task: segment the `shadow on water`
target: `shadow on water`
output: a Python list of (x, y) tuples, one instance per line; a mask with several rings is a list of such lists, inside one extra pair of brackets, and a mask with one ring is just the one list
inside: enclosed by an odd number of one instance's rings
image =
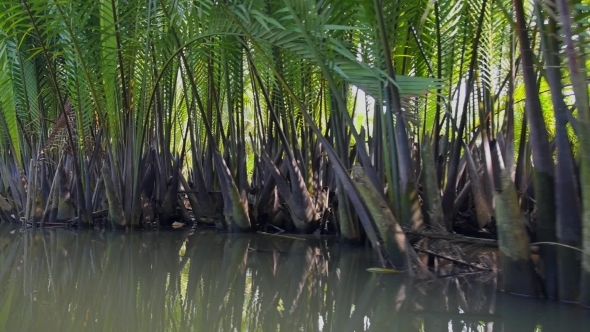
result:
[(129, 234), (115, 233), (77, 232), (61, 229), (23, 233), (7, 224), (0, 224), (0, 331), (339, 331), (507, 331), (560, 331), (590, 325), (589, 313), (577, 307), (504, 295), (496, 292), (494, 276), (467, 276), (446, 278), (428, 282), (413, 281), (401, 275), (374, 275), (365, 270), (378, 264), (371, 251), (338, 246), (326, 239), (309, 238), (297, 240), (253, 234), (247, 235), (218, 234), (200, 230), (193, 232), (137, 232)]

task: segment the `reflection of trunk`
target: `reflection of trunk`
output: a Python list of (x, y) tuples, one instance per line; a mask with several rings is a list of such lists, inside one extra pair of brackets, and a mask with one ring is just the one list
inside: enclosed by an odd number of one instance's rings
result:
[[(222, 267), (224, 255), (223, 246), (226, 240), (227, 234), (216, 234), (212, 232), (199, 236), (194, 235), (188, 238), (186, 254), (190, 255), (191, 261), (187, 285), (187, 300), (194, 311), (194, 316), (190, 317), (195, 329), (201, 331), (215, 330), (212, 327), (215, 318), (218, 314), (218, 308), (213, 305), (219, 302), (216, 298), (216, 290), (219, 284), (219, 274), (226, 270)], [(227, 293), (221, 293), (222, 297)]]
[[(21, 307), (25, 309), (21, 314), (19, 311), (18, 315), (22, 317), (24, 322), (22, 323), (15, 319), (10, 321), (5, 325), (6, 329), (15, 331), (22, 330), (27, 330), (31, 329), (34, 322), (32, 315), (29, 311), (33, 309), (32, 301), (33, 295), (33, 291), (31, 288), (31, 284), (36, 281), (36, 275), (33, 271), (34, 261), (35, 256), (40, 255), (38, 249), (38, 245), (35, 245), (35, 238), (31, 232), (27, 232), (23, 234), (23, 251), (21, 252), (23, 263), (19, 266), (19, 270), (22, 269), (23, 277), (18, 279), (22, 280), (22, 283), (20, 282), (13, 286), (18, 286), (21, 291), (13, 295), (15, 307), (11, 308), (12, 309), (8, 316), (17, 316), (17, 313)], [(15, 296), (20, 292), (23, 296), (21, 297)], [(27, 322), (29, 319), (32, 321)]]
[[(374, 276), (368, 282), (366, 288), (370, 289), (371, 283), (375, 284), (375, 290), (372, 296), (366, 300), (371, 301), (375, 312), (373, 319), (371, 321), (372, 328), (376, 331), (413, 331), (403, 329), (403, 326), (407, 326), (407, 320), (412, 319), (414, 315), (405, 315), (400, 313), (406, 305), (409, 281), (402, 275), (393, 275), (386, 278), (383, 276), (378, 277)], [(380, 285), (385, 284), (388, 290), (386, 293)], [(362, 298), (367, 296), (364, 290)]]
[[(96, 286), (98, 275), (92, 272), (97, 272), (94, 260), (102, 256), (103, 253), (95, 248), (97, 244), (93, 232), (80, 232), (74, 235), (67, 232), (56, 232), (56, 243), (66, 242), (58, 246), (58, 252), (61, 250), (65, 258), (57, 260), (66, 262), (66, 267), (53, 267), (55, 271), (71, 271), (68, 282), (77, 280), (79, 289), (89, 289)], [(62, 326), (60, 330), (82, 331), (86, 322), (86, 316), (90, 322), (100, 318), (94, 297), (94, 292), (72, 292), (64, 281), (63, 285), (68, 288), (66, 291), (67, 297), (64, 302), (73, 303), (77, 303), (70, 315), (73, 318), (70, 326)], [(68, 243), (59, 237), (75, 237), (74, 240)], [(64, 316), (60, 321), (68, 321)], [(53, 330), (49, 328), (45, 330)]]
[[(135, 306), (130, 305), (131, 300), (123, 290), (127, 288), (129, 280), (127, 266), (122, 270), (124, 257), (124, 246), (127, 236), (114, 233), (107, 234), (107, 247), (104, 260), (103, 273), (97, 287), (104, 295), (104, 299), (106, 303), (113, 302), (117, 302), (117, 306), (103, 306), (97, 309), (101, 317), (105, 317), (104, 326), (110, 329), (115, 329), (130, 330), (130, 320), (126, 319), (131, 313), (127, 311)], [(117, 282), (113, 282), (113, 278), (116, 278)]]
[[(468, 311), (469, 309), (467, 303), (466, 295), (463, 289), (463, 284), (458, 278), (454, 278), (452, 282), (454, 291), (455, 289), (454, 297), (458, 306), (453, 308), (459, 308), (463, 311)], [(462, 318), (452, 320), (454, 325), (464, 326), (462, 325), (468, 326), (468, 322), (467, 322)]]
[[(482, 286), (484, 290), (486, 296), (484, 300), (487, 302), (487, 312), (492, 315), (495, 315), (497, 311), (496, 305), (497, 283), (497, 276), (493, 277), (493, 282), (489, 282)], [(487, 322), (486, 327), (486, 332), (493, 332), (494, 322)]]
[[(305, 300), (305, 298), (302, 299), (302, 294), (313, 266), (316, 262), (316, 258), (315, 248), (310, 246), (306, 246), (303, 256), (300, 254), (291, 254), (288, 260), (290, 266), (292, 267), (290, 275), (289, 290), (287, 294), (284, 298), (284, 302), (285, 310), (292, 315), (299, 308), (300, 302)], [(297, 243), (293, 244), (297, 246)]]
[[(145, 300), (150, 304), (146, 309), (154, 318), (154, 325), (162, 329), (169, 323), (170, 317), (176, 315), (173, 301), (174, 297), (170, 298), (168, 294), (173, 294), (175, 288), (171, 287), (171, 283), (178, 283), (180, 272), (180, 261), (178, 255), (181, 244), (178, 237), (171, 234), (162, 233), (160, 234), (152, 234), (142, 244), (142, 248), (147, 244), (153, 244), (151, 250), (147, 250), (148, 265), (144, 267), (144, 271), (135, 277), (136, 269), (130, 269), (129, 273), (131, 279), (138, 279), (140, 285), (139, 290), (144, 292)], [(135, 248), (134, 242), (130, 242)], [(133, 252), (132, 248), (127, 250)], [(155, 274), (153, 271), (159, 271)], [(139, 313), (138, 320), (141, 317)], [(130, 260), (129, 264), (133, 264)]]
[[(185, 316), (185, 322), (193, 321), (197, 321), (197, 317), (195, 317), (195, 313), (189, 308), (196, 308), (203, 295), (199, 290), (202, 274), (205, 267), (204, 264), (198, 264), (199, 254), (202, 254), (214, 248), (207, 245), (209, 242), (204, 239), (211, 239), (210, 234), (207, 234), (202, 241), (193, 241), (194, 235), (188, 237), (186, 241), (185, 256), (190, 258), (190, 262), (187, 277), (185, 306), (186, 310), (184, 314)], [(216, 251), (212, 251), (210, 255), (211, 259), (215, 259), (214, 255)]]
[(279, 292), (283, 288), (279, 286), (282, 282), (275, 273), (277, 268), (284, 269), (281, 264), (284, 259), (277, 252), (254, 255), (257, 263), (252, 268), (258, 272), (252, 274), (253, 280), (257, 286), (252, 288), (252, 292), (256, 291), (259, 292), (259, 301), (258, 299), (259, 313), (257, 320), (258, 326), (262, 326), (263, 331), (270, 331), (276, 329), (278, 322), (272, 313), (276, 311), (279, 304), (280, 297)]
[[(498, 316), (505, 317), (497, 323), (494, 330), (503, 331), (509, 332), (514, 331), (531, 332), (538, 331), (538, 318), (543, 316), (539, 314), (540, 305), (525, 298), (510, 296), (506, 294), (498, 294), (498, 302), (497, 306)], [(546, 331), (555, 331), (547, 328), (547, 327), (544, 323), (541, 330)], [(554, 312), (547, 313), (547, 316), (554, 317)], [(515, 313), (518, 313), (518, 318), (514, 317)]]
[[(9, 331), (36, 330), (65, 331), (160, 331), (171, 330), (226, 331), (245, 328), (262, 330), (317, 331), (320, 318), (324, 322), (323, 331), (417, 331), (416, 322), (423, 318), (424, 332), (439, 332), (448, 327), (448, 319), (454, 319), (452, 327), (473, 326), (479, 321), (488, 322), (493, 320), (497, 331), (501, 330), (501, 323), (511, 319), (506, 327), (528, 328), (536, 311), (537, 323), (550, 330), (565, 319), (585, 324), (588, 320), (575, 310), (561, 312), (560, 322), (555, 319), (555, 314), (543, 310), (560, 311), (542, 302), (508, 297), (511, 303), (497, 318), (486, 302), (496, 294), (493, 285), (481, 285), (480, 275), (473, 278), (459, 276), (461, 280), (476, 281), (471, 285), (464, 282), (452, 284), (461, 301), (457, 303), (437, 281), (412, 286), (403, 275), (375, 275), (364, 271), (377, 260), (373, 252), (334, 246), (326, 250), (312, 239), (304, 241), (258, 235), (237, 237), (200, 230), (188, 237), (175, 233), (97, 234), (93, 232), (72, 233), (68, 230), (32, 233), (28, 232), (19, 237), (4, 236), (14, 229), (12, 225), (0, 224), (0, 285), (0, 309), (0, 328)], [(184, 242), (187, 246), (181, 262), (191, 262), (186, 265), (179, 264), (179, 250)], [(455, 279), (448, 278), (440, 281), (450, 283)], [(521, 320), (530, 320), (519, 326)], [(248, 247), (259, 249), (252, 252)]]
[[(424, 301), (424, 297), (426, 297), (425, 290), (420, 284), (424, 284), (414, 279), (408, 279), (410, 278), (404, 280), (404, 281), (398, 292), (397, 299), (397, 305), (399, 316), (399, 331), (420, 331), (421, 327), (421, 317), (412, 314), (410, 315), (403, 315), (404, 312), (414, 312), (421, 311), (423, 307), (422, 301)], [(405, 277), (404, 275), (399, 277)]]
[[(383, 304), (382, 297), (378, 292), (380, 290), (378, 286), (379, 276), (373, 274), (355, 298), (354, 309), (349, 319), (339, 320), (336, 318), (336, 331), (364, 331), (366, 313), (374, 310), (374, 316), (371, 320), (371, 325), (375, 331), (381, 331), (390, 330), (391, 326), (391, 322), (386, 322), (392, 315), (390, 308)], [(339, 313), (350, 315), (353, 308), (350, 307), (351, 302), (344, 302), (341, 307), (336, 307), (335, 310)]]
[[(261, 280), (259, 289), (267, 299), (262, 304), (260, 313), (264, 322), (265, 330), (276, 330), (279, 325), (281, 330), (298, 330), (300, 327), (293, 327), (300, 322), (304, 309), (307, 305), (308, 295), (303, 293), (312, 285), (306, 283), (316, 276), (310, 273), (315, 255), (315, 249), (311, 249), (307, 241), (288, 241), (278, 239), (271, 242), (273, 249), (264, 249), (255, 255), (257, 257), (263, 255), (272, 255), (272, 258), (265, 258), (267, 262), (271, 261), (273, 265), (269, 267), (276, 272), (271, 277), (272, 284), (267, 280)], [(268, 247), (268, 240), (257, 242), (257, 246)], [(277, 316), (277, 306), (281, 314)]]
[[(447, 280), (439, 284), (435, 284), (434, 287), (429, 287), (426, 292), (425, 310), (435, 312), (443, 312), (447, 311), (449, 281)], [(424, 317), (424, 332), (448, 332), (448, 318), (441, 316)]]
[[(221, 265), (224, 270), (220, 277), (213, 295), (213, 299), (208, 303), (213, 311), (213, 323), (216, 330), (226, 331), (230, 329), (229, 323), (230, 321), (228, 316), (231, 316), (232, 302), (236, 292), (244, 293), (244, 289), (237, 288), (236, 284), (236, 280), (241, 275), (241, 279), (245, 279), (245, 267), (247, 263), (248, 257), (249, 238), (241, 237), (233, 237), (230, 235), (224, 240), (223, 258)], [(222, 325), (227, 323), (227, 326)], [(243, 305), (243, 299), (241, 305)]]
[(342, 252), (336, 264), (340, 273), (332, 272), (334, 277), (328, 285), (329, 289), (334, 293), (334, 319), (335, 326), (334, 331), (343, 331), (347, 327), (351, 329), (362, 330), (362, 316), (360, 327), (358, 319), (351, 319), (351, 304), (355, 303), (355, 312), (362, 310), (358, 307), (360, 303), (356, 300), (358, 295), (367, 296), (372, 299), (375, 283), (372, 284), (373, 288), (369, 289), (365, 289), (362, 293), (356, 287), (361, 287), (359, 273), (366, 273), (361, 270), (359, 265), (361, 261), (360, 252)]

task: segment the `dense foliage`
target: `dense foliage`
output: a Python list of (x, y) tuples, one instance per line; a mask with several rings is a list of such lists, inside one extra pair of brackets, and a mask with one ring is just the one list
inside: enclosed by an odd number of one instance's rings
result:
[[(504, 289), (590, 304), (590, 120), (586, 61), (589, 6), (583, 1), (552, 0), (532, 2), (496, 0), (394, 1), (371, 0), (355, 1), (254, 0), (248, 1), (12, 1), (0, 0), (0, 218), (34, 227), (68, 221), (86, 228), (98, 223), (103, 212), (112, 228), (137, 228), (147, 225), (168, 226), (177, 220), (214, 223), (219, 230), (244, 231), (272, 226), (296, 232), (334, 232), (349, 243), (371, 242), (385, 266), (422, 273), (424, 267), (413, 246), (429, 247), (423, 231), (452, 232), (498, 238)], [(536, 270), (530, 259), (530, 242), (538, 242), (541, 263)]]

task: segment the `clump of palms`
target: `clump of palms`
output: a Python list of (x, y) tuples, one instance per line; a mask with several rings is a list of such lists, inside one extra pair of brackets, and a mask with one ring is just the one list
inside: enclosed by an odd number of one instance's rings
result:
[[(498, 238), (507, 291), (537, 292), (530, 281), (536, 272), (530, 262), (529, 242), (557, 242), (586, 250), (590, 245), (588, 218), (586, 173), (589, 155), (584, 148), (588, 129), (588, 95), (584, 63), (587, 7), (577, 6), (572, 13), (565, 2), (530, 3), (486, 0), (427, 2), (259, 0), (239, 2), (92, 2), (2, 1), (0, 35), (0, 122), (1, 218), (37, 226), (75, 218), (80, 226), (93, 226), (95, 212), (104, 210), (111, 228), (136, 228), (146, 225), (168, 226), (178, 219), (214, 222), (219, 230), (246, 231), (270, 225), (303, 233), (333, 227), (348, 243), (368, 242), (377, 250), (385, 266), (402, 269), (419, 266), (412, 246), (418, 239), (405, 236), (429, 229)], [(590, 257), (569, 249), (542, 244), (540, 253), (546, 296), (590, 304)], [(575, 95), (575, 106), (566, 94), (571, 90)], [(534, 13), (536, 30), (529, 32)]]

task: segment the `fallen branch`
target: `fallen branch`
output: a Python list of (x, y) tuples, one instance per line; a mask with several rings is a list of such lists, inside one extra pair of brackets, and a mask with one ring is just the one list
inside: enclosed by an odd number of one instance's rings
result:
[(498, 248), (498, 241), (493, 239), (486, 239), (470, 237), (459, 235), (447, 233), (433, 232), (420, 232), (416, 231), (406, 230), (405, 233), (411, 236), (415, 236), (424, 237), (435, 239), (442, 239), (450, 241), (481, 245), (494, 248)]
[(435, 253), (429, 250), (423, 249), (417, 246), (414, 246), (414, 247), (416, 251), (425, 253), (433, 256), (439, 258), (447, 260), (452, 262), (458, 264), (466, 266), (482, 271), (493, 271), (493, 269), (485, 267), (480, 266), (472, 263), (467, 262), (457, 259), (453, 258), (443, 255)]
[(305, 238), (303, 238), (291, 236), (277, 234), (269, 233), (261, 231), (257, 231), (258, 235), (259, 234), (270, 236), (283, 238), (292, 240), (296, 240), (305, 241)]
[(454, 273), (446, 275), (438, 275), (437, 274), (436, 279), (440, 280), (441, 279), (453, 278), (466, 276), (471, 275), (486, 273), (488, 273), (491, 271), (483, 271), (480, 270), (476, 271), (470, 271)]

